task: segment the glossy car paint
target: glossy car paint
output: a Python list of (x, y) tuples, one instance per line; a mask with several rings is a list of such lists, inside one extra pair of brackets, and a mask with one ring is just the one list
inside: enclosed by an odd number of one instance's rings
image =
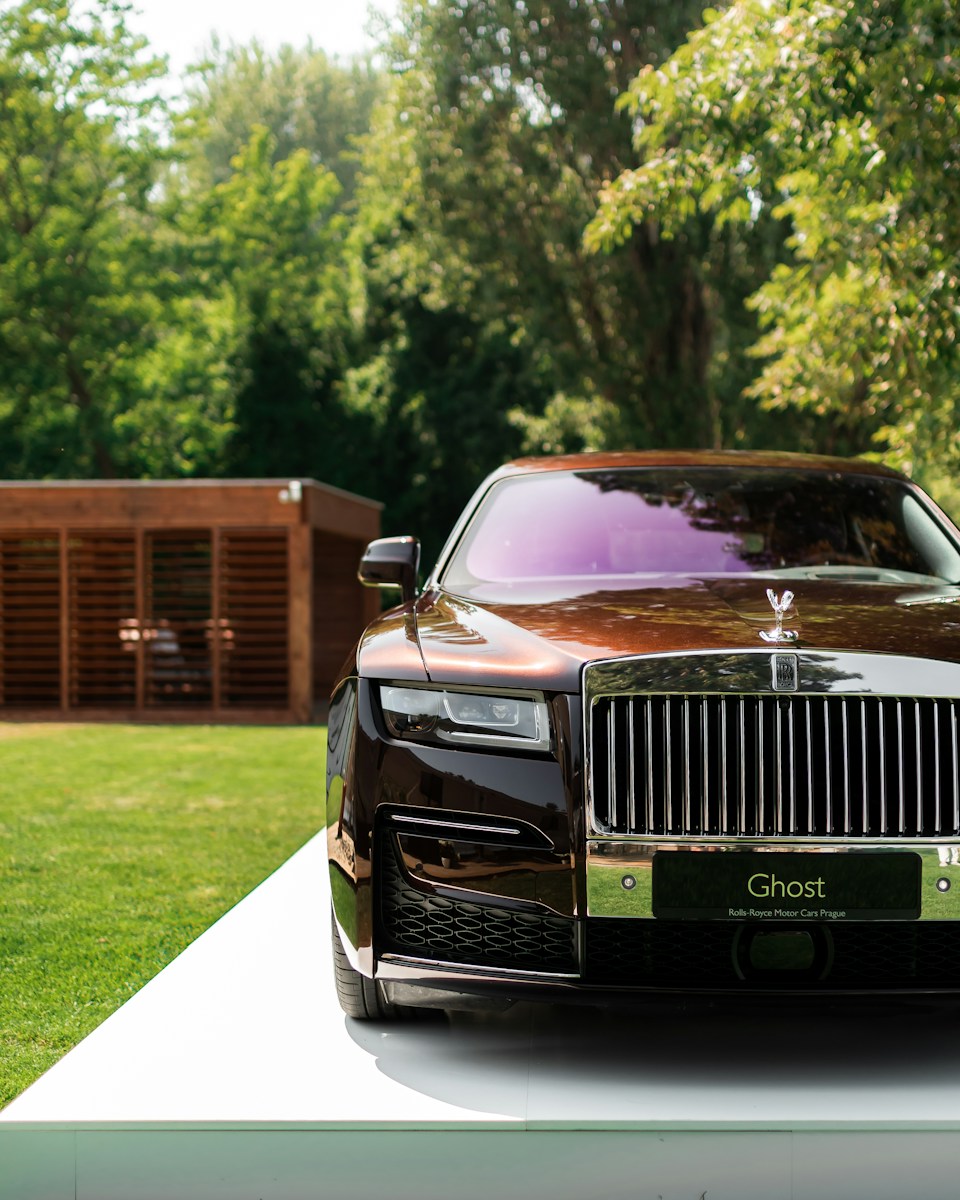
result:
[[(411, 962), (376, 945), (376, 854), (388, 845), (399, 855), (404, 873), (426, 895), (497, 903), (511, 909), (582, 919), (588, 912), (587, 861), (598, 852), (587, 823), (582, 683), (584, 664), (649, 656), (762, 652), (761, 631), (772, 628), (772, 614), (762, 581), (752, 576), (647, 578), (630, 587), (593, 588), (589, 581), (524, 585), (506, 602), (481, 603), (445, 592), (437, 583), (480, 498), (497, 480), (526, 473), (638, 466), (784, 467), (900, 478), (873, 464), (797, 455), (721, 453), (684, 454), (590, 454), (518, 461), (493, 474), (470, 503), (420, 596), (383, 615), (367, 629), (335, 689), (330, 714), (327, 819), (334, 907), (350, 961), (365, 974), (406, 984), (408, 1000), (418, 987), (522, 995), (532, 988), (583, 989), (561, 971), (539, 979), (514, 970)], [(803, 652), (843, 652), (943, 664), (960, 663), (960, 587), (840, 582), (820, 579), (792, 584), (797, 598), (785, 622), (798, 631)], [(376, 695), (379, 682), (487, 689), (534, 689), (550, 706), (554, 735), (551, 754), (537, 755), (419, 744), (390, 737)], [(511, 823), (519, 845), (507, 845), (486, 830), (492, 820)], [(464, 836), (436, 837), (430, 821), (466, 822)], [(631, 842), (622, 851), (627, 864), (650, 855), (651, 847)], [(939, 511), (917, 490), (924, 506)]]

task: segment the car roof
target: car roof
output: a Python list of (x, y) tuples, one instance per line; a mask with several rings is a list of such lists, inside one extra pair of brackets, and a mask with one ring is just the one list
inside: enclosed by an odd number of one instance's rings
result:
[(906, 477), (892, 469), (865, 459), (783, 452), (743, 450), (699, 450), (693, 451), (652, 450), (648, 451), (605, 451), (517, 458), (501, 467), (491, 478), (554, 471), (574, 471), (639, 467), (660, 468), (707, 467), (736, 469), (755, 468), (824, 471), (881, 476), (902, 480)]

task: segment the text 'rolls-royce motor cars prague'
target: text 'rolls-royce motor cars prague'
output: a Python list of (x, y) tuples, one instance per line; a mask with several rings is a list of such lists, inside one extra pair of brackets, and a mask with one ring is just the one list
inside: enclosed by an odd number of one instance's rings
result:
[(613, 999), (655, 992), (960, 991), (960, 532), (917, 487), (893, 471), (869, 463), (793, 454), (592, 454), (517, 461), (492, 474), (473, 498), (421, 592), (417, 590), (418, 546), (412, 537), (372, 542), (359, 569), (366, 583), (401, 587), (402, 603), (368, 627), (335, 690), (330, 713), (327, 812), (338, 992), (347, 1013), (384, 1018), (403, 1006), (456, 1007), (490, 998)]

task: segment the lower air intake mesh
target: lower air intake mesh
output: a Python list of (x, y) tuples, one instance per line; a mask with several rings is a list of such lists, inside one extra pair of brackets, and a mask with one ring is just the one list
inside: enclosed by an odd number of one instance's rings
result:
[(384, 950), (409, 956), (492, 968), (501, 967), (556, 974), (576, 972), (573, 920), (485, 903), (471, 903), (419, 891), (403, 872), (392, 837), (388, 835), (380, 839), (380, 933)]
[(830, 926), (833, 957), (822, 979), (798, 983), (786, 972), (783, 978), (744, 982), (734, 968), (735, 940), (739, 927), (736, 922), (680, 922), (620, 919), (594, 919), (587, 921), (585, 983), (601, 986), (673, 987), (699, 989), (748, 987), (770, 989), (802, 987), (806, 990), (960, 988), (960, 922), (880, 923), (836, 923)]

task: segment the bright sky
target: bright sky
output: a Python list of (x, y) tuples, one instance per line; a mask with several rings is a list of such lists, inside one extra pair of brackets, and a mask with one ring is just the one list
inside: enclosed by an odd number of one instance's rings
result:
[(368, 6), (367, 0), (133, 0), (135, 10), (128, 23), (131, 29), (146, 36), (154, 52), (168, 55), (171, 71), (178, 74), (188, 65), (198, 59), (209, 43), (211, 33), (215, 31), (223, 44), (245, 44), (255, 38), (272, 51), (284, 42), (301, 47), (311, 38), (314, 45), (332, 55), (346, 56), (374, 48), (375, 40), (365, 33), (371, 10), (393, 13), (397, 0), (376, 0)]

